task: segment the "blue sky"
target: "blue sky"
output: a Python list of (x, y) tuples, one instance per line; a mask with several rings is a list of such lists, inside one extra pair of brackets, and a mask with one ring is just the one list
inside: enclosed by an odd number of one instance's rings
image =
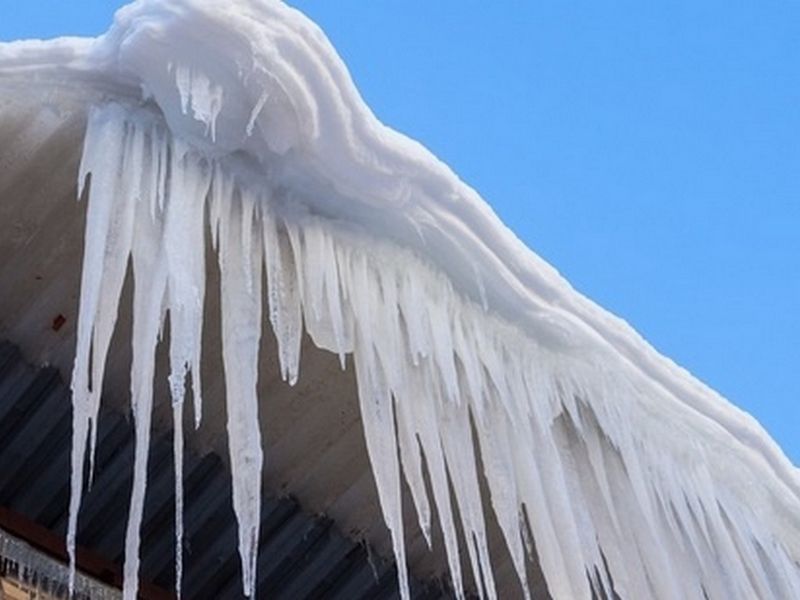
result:
[[(526, 243), (552, 263), (581, 291), (630, 322), (657, 348), (758, 418), (795, 462), (800, 465), (800, 151), (800, 3), (768, 0), (607, 2), (533, 0), (518, 2), (298, 0), (291, 2), (321, 24), (349, 66), (363, 96), (382, 120), (424, 143), (480, 192)], [(0, 39), (98, 33), (106, 29), (118, 2), (88, 0), (80, 2), (0, 0)]]

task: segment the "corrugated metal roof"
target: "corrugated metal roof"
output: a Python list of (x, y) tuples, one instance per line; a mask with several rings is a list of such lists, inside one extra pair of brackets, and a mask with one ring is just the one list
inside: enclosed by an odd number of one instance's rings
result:
[[(69, 455), (71, 440), (71, 407), (68, 391), (55, 367), (36, 368), (26, 363), (14, 345), (0, 341), (0, 504), (60, 535), (65, 535), (69, 494)], [(270, 496), (267, 490), (262, 506), (257, 595), (263, 598), (393, 598), (397, 596), (394, 564), (372, 558), (366, 547), (344, 537), (329, 518), (306, 514), (293, 498)], [(202, 457), (187, 451), (185, 462), (185, 598), (241, 598), (236, 524), (232, 508), (229, 474), (221, 458), (212, 452)], [(79, 519), (78, 544), (121, 566), (128, 507), (132, 483), (133, 433), (132, 423), (121, 413), (103, 407), (100, 418), (96, 472), (92, 487), (85, 497)], [(147, 496), (142, 533), (142, 579), (170, 591), (174, 576), (174, 501), (171, 432), (156, 434), (150, 449)], [(415, 581), (412, 588), (415, 598), (431, 600), (449, 595), (438, 583), (425, 585)]]

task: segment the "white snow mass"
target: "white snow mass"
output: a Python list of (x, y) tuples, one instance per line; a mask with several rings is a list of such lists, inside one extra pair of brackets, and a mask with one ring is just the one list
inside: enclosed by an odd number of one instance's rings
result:
[(420, 526), (430, 544), (433, 512), (441, 528), (454, 591), (460, 599), (466, 592), (459, 553), (465, 552), (480, 597), (497, 597), (481, 498), (482, 479), (526, 596), (526, 562), (538, 559), (554, 599), (591, 598), (593, 590), (614, 588), (622, 598), (800, 598), (800, 475), (756, 422), (654, 350), (626, 324), (582, 296), (506, 228), (482, 199), (424, 147), (381, 124), (361, 99), (344, 65), (322, 32), (297, 10), (270, 0), (175, 0), (140, 0), (119, 11), (109, 32), (96, 39), (0, 44), (0, 74), (80, 83), (93, 90), (78, 181), (88, 205), (77, 344), (72, 383), (74, 411), (69, 543), (74, 579), (75, 537), (85, 462), (93, 463), (101, 384), (129, 261), (134, 280), (131, 391), (136, 437), (133, 491), (125, 545), (124, 598), (136, 598), (157, 343), (168, 320), (170, 330), (169, 379), (175, 417), (177, 592), (181, 589), (183, 401), (190, 381), (197, 425), (201, 418), (200, 362), (206, 288), (205, 246), (210, 238), (220, 269), (222, 331), (232, 482), (245, 596), (255, 595), (262, 462), (256, 388), (262, 319), (268, 318), (277, 341), (281, 374), (292, 385), (300, 375), (300, 341), (305, 331), (318, 346), (354, 363), (364, 432), (383, 514), (392, 537), (402, 598), (409, 598), (400, 477), (408, 483)]

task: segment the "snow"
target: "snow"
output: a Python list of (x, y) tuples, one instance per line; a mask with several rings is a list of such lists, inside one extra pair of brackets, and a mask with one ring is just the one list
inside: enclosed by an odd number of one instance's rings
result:
[[(131, 393), (136, 432), (134, 483), (126, 540), (124, 598), (135, 598), (153, 395), (155, 348), (167, 323), (170, 331), (170, 383), (175, 417), (176, 519), (180, 524), (183, 402), (190, 377), (198, 425), (202, 408), (199, 371), (206, 286), (205, 243), (210, 238), (221, 270), (223, 348), (233, 488), (245, 596), (255, 594), (262, 458), (256, 385), (262, 319), (268, 315), (277, 344), (282, 377), (293, 384), (301, 374), (300, 341), (304, 329), (318, 346), (354, 362), (365, 437), (382, 509), (398, 563), (401, 596), (409, 597), (400, 480), (407, 481), (422, 530), (429, 540), (434, 502), (456, 594), (464, 596), (463, 550), (481, 597), (496, 598), (480, 488), (485, 477), (491, 504), (525, 593), (528, 533), (554, 598), (590, 598), (594, 587), (609, 586), (607, 570), (622, 597), (703, 598), (800, 597), (800, 475), (756, 422), (654, 350), (627, 325), (573, 290), (553, 269), (515, 238), (477, 194), (419, 144), (382, 125), (364, 105), (345, 67), (321, 31), (300, 13), (276, 1), (235, 0), (223, 11), (211, 0), (139, 1), (119, 11), (110, 32), (93, 41), (68, 40), (0, 45), (0, 74), (50, 76), (56, 81), (86, 81), (105, 90), (106, 99), (90, 111), (79, 180), (89, 199), (73, 387), (74, 435), (68, 548), (74, 569), (75, 534), (86, 456), (93, 461), (100, 388), (129, 258), (134, 280)], [(181, 526), (176, 529), (177, 587), (180, 591)], [(459, 549), (456, 514), (466, 543)]]

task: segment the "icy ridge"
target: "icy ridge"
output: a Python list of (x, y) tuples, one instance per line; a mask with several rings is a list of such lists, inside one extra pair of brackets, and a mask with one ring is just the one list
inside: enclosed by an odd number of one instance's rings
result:
[[(77, 77), (96, 82), (114, 100), (91, 113), (80, 178), (92, 173), (73, 390), (75, 407), (71, 513), (68, 543), (72, 554), (86, 448), (91, 463), (100, 382), (129, 255), (135, 278), (132, 392), (137, 441), (134, 487), (126, 545), (125, 597), (135, 597), (139, 528), (145, 485), (155, 343), (169, 314), (171, 380), (177, 433), (180, 427), (186, 376), (191, 376), (197, 420), (201, 410), (198, 370), (205, 282), (202, 250), (208, 221), (222, 272), (223, 332), (235, 501), (246, 594), (253, 591), (262, 454), (258, 437), (254, 363), (259, 345), (262, 261), (267, 274), (267, 311), (279, 344), (281, 371), (290, 383), (298, 378), (300, 337), (305, 327), (319, 346), (354, 359), (366, 438), (383, 510), (398, 559), (401, 589), (407, 596), (399, 477), (408, 481), (423, 532), (430, 532), (431, 500), (436, 506), (457, 594), (463, 589), (448, 481), (453, 485), (470, 567), (483, 595), (495, 597), (478, 482), (485, 475), (492, 505), (524, 586), (525, 532), (529, 525), (550, 591), (557, 598), (589, 597), (591, 581), (607, 584), (605, 563), (623, 597), (800, 597), (800, 476), (775, 444), (754, 421), (652, 349), (631, 328), (581, 296), (505, 228), (478, 195), (419, 144), (381, 125), (361, 100), (345, 68), (320, 30), (298, 12), (273, 1), (237, 0), (222, 10), (212, 0), (141, 1), (120, 11), (110, 32), (93, 42), (65, 40), (0, 46), (0, 71), (16, 74), (44, 69), (63, 82)], [(430, 498), (422, 477), (423, 462), (431, 480)], [(181, 436), (176, 434), (175, 461), (181, 462)], [(478, 474), (474, 449), (480, 450), (484, 473)]]

